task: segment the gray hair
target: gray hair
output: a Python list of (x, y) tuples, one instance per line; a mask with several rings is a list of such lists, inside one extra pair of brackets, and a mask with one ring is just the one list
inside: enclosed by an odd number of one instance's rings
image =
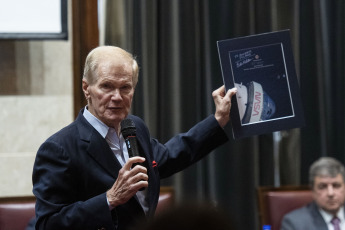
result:
[(321, 157), (310, 166), (309, 173), (309, 183), (312, 188), (314, 185), (314, 180), (316, 176), (327, 177), (335, 177), (339, 174), (341, 174), (344, 182), (345, 176), (345, 169), (343, 164), (339, 161), (331, 157)]
[(92, 50), (88, 55), (86, 59), (84, 69), (83, 78), (87, 80), (90, 85), (94, 84), (97, 79), (94, 76), (95, 72), (97, 69), (100, 62), (107, 59), (112, 58), (118, 58), (128, 62), (132, 64), (133, 73), (132, 80), (134, 89), (138, 81), (139, 69), (137, 62), (131, 53), (128, 52), (118, 47), (112, 46), (101, 46)]

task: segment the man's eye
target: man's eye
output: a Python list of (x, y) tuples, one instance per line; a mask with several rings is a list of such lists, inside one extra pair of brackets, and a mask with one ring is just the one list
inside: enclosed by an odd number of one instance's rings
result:
[(341, 186), (342, 185), (338, 183), (334, 183), (333, 186), (335, 188), (340, 188)]
[(131, 91), (132, 87), (129, 85), (125, 85), (127, 86), (124, 86), (120, 89), (124, 92), (127, 92)]
[(111, 85), (106, 83), (104, 84), (102, 84), (102, 88), (106, 88), (107, 89), (111, 87)]
[(318, 189), (320, 189), (321, 190), (326, 188), (327, 186), (324, 184), (320, 184), (319, 186), (318, 184)]

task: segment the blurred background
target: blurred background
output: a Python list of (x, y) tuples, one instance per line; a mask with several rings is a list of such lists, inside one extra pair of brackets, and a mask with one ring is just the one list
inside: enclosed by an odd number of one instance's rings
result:
[(223, 84), (216, 42), (221, 40), (286, 29), (290, 30), (296, 68), (306, 124), (303, 128), (283, 131), (236, 140), (232, 139), (231, 123), (226, 128), (230, 141), (190, 168), (162, 182), (163, 186), (173, 186), (178, 203), (186, 200), (209, 201), (225, 210), (232, 219), (237, 229), (255, 229), (259, 226), (257, 208), (256, 189), (261, 186), (302, 185), (308, 184), (308, 169), (311, 163), (321, 156), (332, 156), (344, 163), (345, 159), (345, 81), (345, 1), (341, 0), (187, 0), (62, 0), (67, 6), (68, 37), (62, 39), (24, 38), (0, 38), (0, 147), (0, 196), (32, 195), (31, 175), (34, 158), (39, 145), (49, 136), (74, 120), (80, 109), (86, 104), (81, 89), (82, 70), (87, 52), (99, 45), (113, 45), (122, 47), (135, 55), (140, 67), (139, 81), (133, 101), (132, 113), (141, 117), (146, 121), (152, 136), (164, 142), (177, 133), (186, 131), (196, 123), (215, 111), (211, 92)]

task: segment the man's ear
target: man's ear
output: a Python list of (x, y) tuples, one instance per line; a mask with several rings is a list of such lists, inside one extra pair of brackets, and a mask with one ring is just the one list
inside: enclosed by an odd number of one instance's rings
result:
[(90, 96), (89, 91), (88, 89), (89, 85), (86, 79), (83, 78), (82, 81), (82, 89), (84, 93), (84, 95), (86, 99), (87, 101)]

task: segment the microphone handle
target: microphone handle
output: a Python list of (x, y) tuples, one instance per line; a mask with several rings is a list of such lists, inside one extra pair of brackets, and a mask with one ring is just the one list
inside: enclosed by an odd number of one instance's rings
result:
[[(131, 159), (131, 157), (140, 156), (138, 149), (136, 138), (136, 136), (128, 136), (125, 140), (129, 156)], [(132, 166), (133, 169), (136, 165), (143, 165), (139, 163), (135, 163)]]
[[(125, 140), (128, 152), (130, 158), (136, 156), (140, 156), (138, 149), (136, 138), (136, 136), (128, 136)], [(133, 169), (136, 165), (140, 165), (146, 167), (141, 163), (135, 163), (132, 166)], [(138, 190), (141, 191), (145, 190), (145, 188), (142, 188)]]
[(125, 140), (128, 151), (128, 152), (130, 158), (135, 156), (139, 156), (139, 152), (137, 146), (136, 137), (134, 136), (128, 136)]

